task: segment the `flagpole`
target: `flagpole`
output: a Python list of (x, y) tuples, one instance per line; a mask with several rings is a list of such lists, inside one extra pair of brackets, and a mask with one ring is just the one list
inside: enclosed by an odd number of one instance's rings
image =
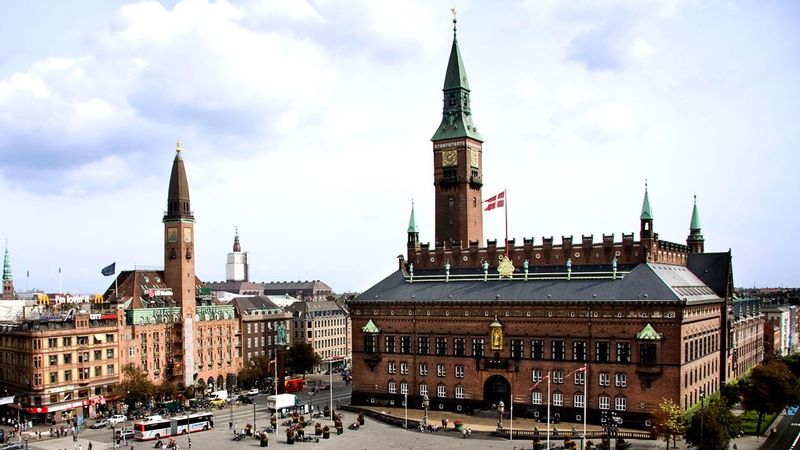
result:
[(510, 441), (513, 441), (513, 404), (514, 400), (513, 383), (514, 377), (511, 377), (511, 385), (510, 406)]
[(581, 442), (581, 448), (583, 449), (585, 444), (587, 433), (586, 426), (587, 428), (587, 405), (588, 401), (587, 394), (588, 378), (589, 380), (588, 373), (588, 368), (586, 362), (584, 365), (584, 396), (583, 419), (583, 438)]
[(549, 450), (550, 448), (550, 416), (551, 390), (550, 392), (551, 386), (551, 372), (549, 369), (547, 379), (548, 379), (547, 392), (547, 434), (546, 441), (547, 443), (546, 448)]
[(505, 209), (504, 214), (505, 212), (505, 255), (507, 259), (509, 257), (508, 238), (508, 213), (507, 215), (508, 209), (508, 201), (507, 192), (504, 188), (503, 194), (505, 202), (504, 203)]

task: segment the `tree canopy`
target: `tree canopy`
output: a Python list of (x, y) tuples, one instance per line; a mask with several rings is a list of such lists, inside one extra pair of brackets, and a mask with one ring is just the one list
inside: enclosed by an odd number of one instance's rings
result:
[(745, 409), (755, 411), (759, 414), (755, 431), (760, 434), (763, 416), (780, 412), (787, 405), (797, 403), (800, 398), (800, 391), (798, 391), (797, 380), (785, 363), (779, 359), (771, 359), (755, 367), (741, 388), (742, 400), (742, 405)]
[(297, 374), (302, 373), (304, 378), (305, 378), (306, 373), (322, 363), (320, 355), (316, 353), (311, 345), (305, 342), (295, 342), (287, 352), (287, 367)]
[(658, 439), (662, 439), (666, 441), (666, 448), (669, 449), (669, 442), (670, 438), (683, 433), (685, 429), (684, 422), (683, 411), (675, 402), (670, 399), (663, 399), (651, 414), (651, 420), (652, 426), (651, 431), (652, 435)]
[(127, 404), (129, 409), (134, 408), (138, 403), (145, 404), (153, 398), (157, 391), (156, 387), (135, 364), (131, 363), (123, 366), (122, 370), (123, 378), (121, 382), (113, 386), (112, 393), (121, 399)]
[(693, 413), (685, 433), (686, 441), (693, 445), (700, 450), (727, 450), (732, 439), (740, 427), (739, 418), (733, 414), (726, 401), (718, 397), (714, 397)]

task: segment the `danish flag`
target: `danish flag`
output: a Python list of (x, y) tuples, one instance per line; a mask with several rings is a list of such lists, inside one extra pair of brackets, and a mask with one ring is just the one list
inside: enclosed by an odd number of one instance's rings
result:
[(491, 197), (483, 202), (488, 204), (485, 209), (485, 211), (489, 211), (497, 208), (501, 208), (505, 206), (505, 190), (496, 195)]

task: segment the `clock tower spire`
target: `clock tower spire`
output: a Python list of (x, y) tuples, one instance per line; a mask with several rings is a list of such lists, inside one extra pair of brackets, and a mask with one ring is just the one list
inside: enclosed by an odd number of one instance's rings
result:
[(457, 40), (457, 28), (456, 11), (452, 8), (454, 37), (448, 62), (443, 89), (443, 112), (441, 122), (431, 139), (433, 144), (435, 200), (435, 235), (436, 245), (460, 244), (467, 247), (472, 240), (479, 243), (483, 240), (482, 205), (482, 138), (472, 120), (469, 84)]

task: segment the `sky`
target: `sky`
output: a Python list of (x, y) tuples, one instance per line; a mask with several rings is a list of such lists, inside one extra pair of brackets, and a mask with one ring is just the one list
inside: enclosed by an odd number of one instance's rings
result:
[[(453, 36), (451, 7), (457, 10), (458, 40), (469, 80), (474, 122), (483, 137), (483, 197), (507, 190), (509, 238), (574, 237), (637, 233), (646, 179), (657, 233), (665, 240), (685, 244), (695, 194), (708, 251), (733, 251), (735, 286), (799, 286), (795, 260), (800, 252), (798, 198), (800, 156), (800, 2), (654, 0), (429, 1), (310, 0), (129, 2), (117, 0), (0, 2), (0, 197), (3, 207), (0, 236), (7, 240), (15, 288), (84, 293), (103, 292), (114, 279), (100, 275), (100, 268), (116, 261), (117, 270), (163, 266), (163, 216), (176, 139), (181, 140), (195, 218), (197, 274), (203, 281), (225, 280), (225, 262), (238, 226), (243, 250), (249, 252), (251, 281), (323, 280), (339, 293), (365, 290), (397, 268), (397, 256), (405, 253), (406, 232), (413, 199), (422, 243), (434, 240), (433, 134), (441, 119), (442, 85)], [(484, 238), (503, 240), (503, 213), (484, 212)]]

